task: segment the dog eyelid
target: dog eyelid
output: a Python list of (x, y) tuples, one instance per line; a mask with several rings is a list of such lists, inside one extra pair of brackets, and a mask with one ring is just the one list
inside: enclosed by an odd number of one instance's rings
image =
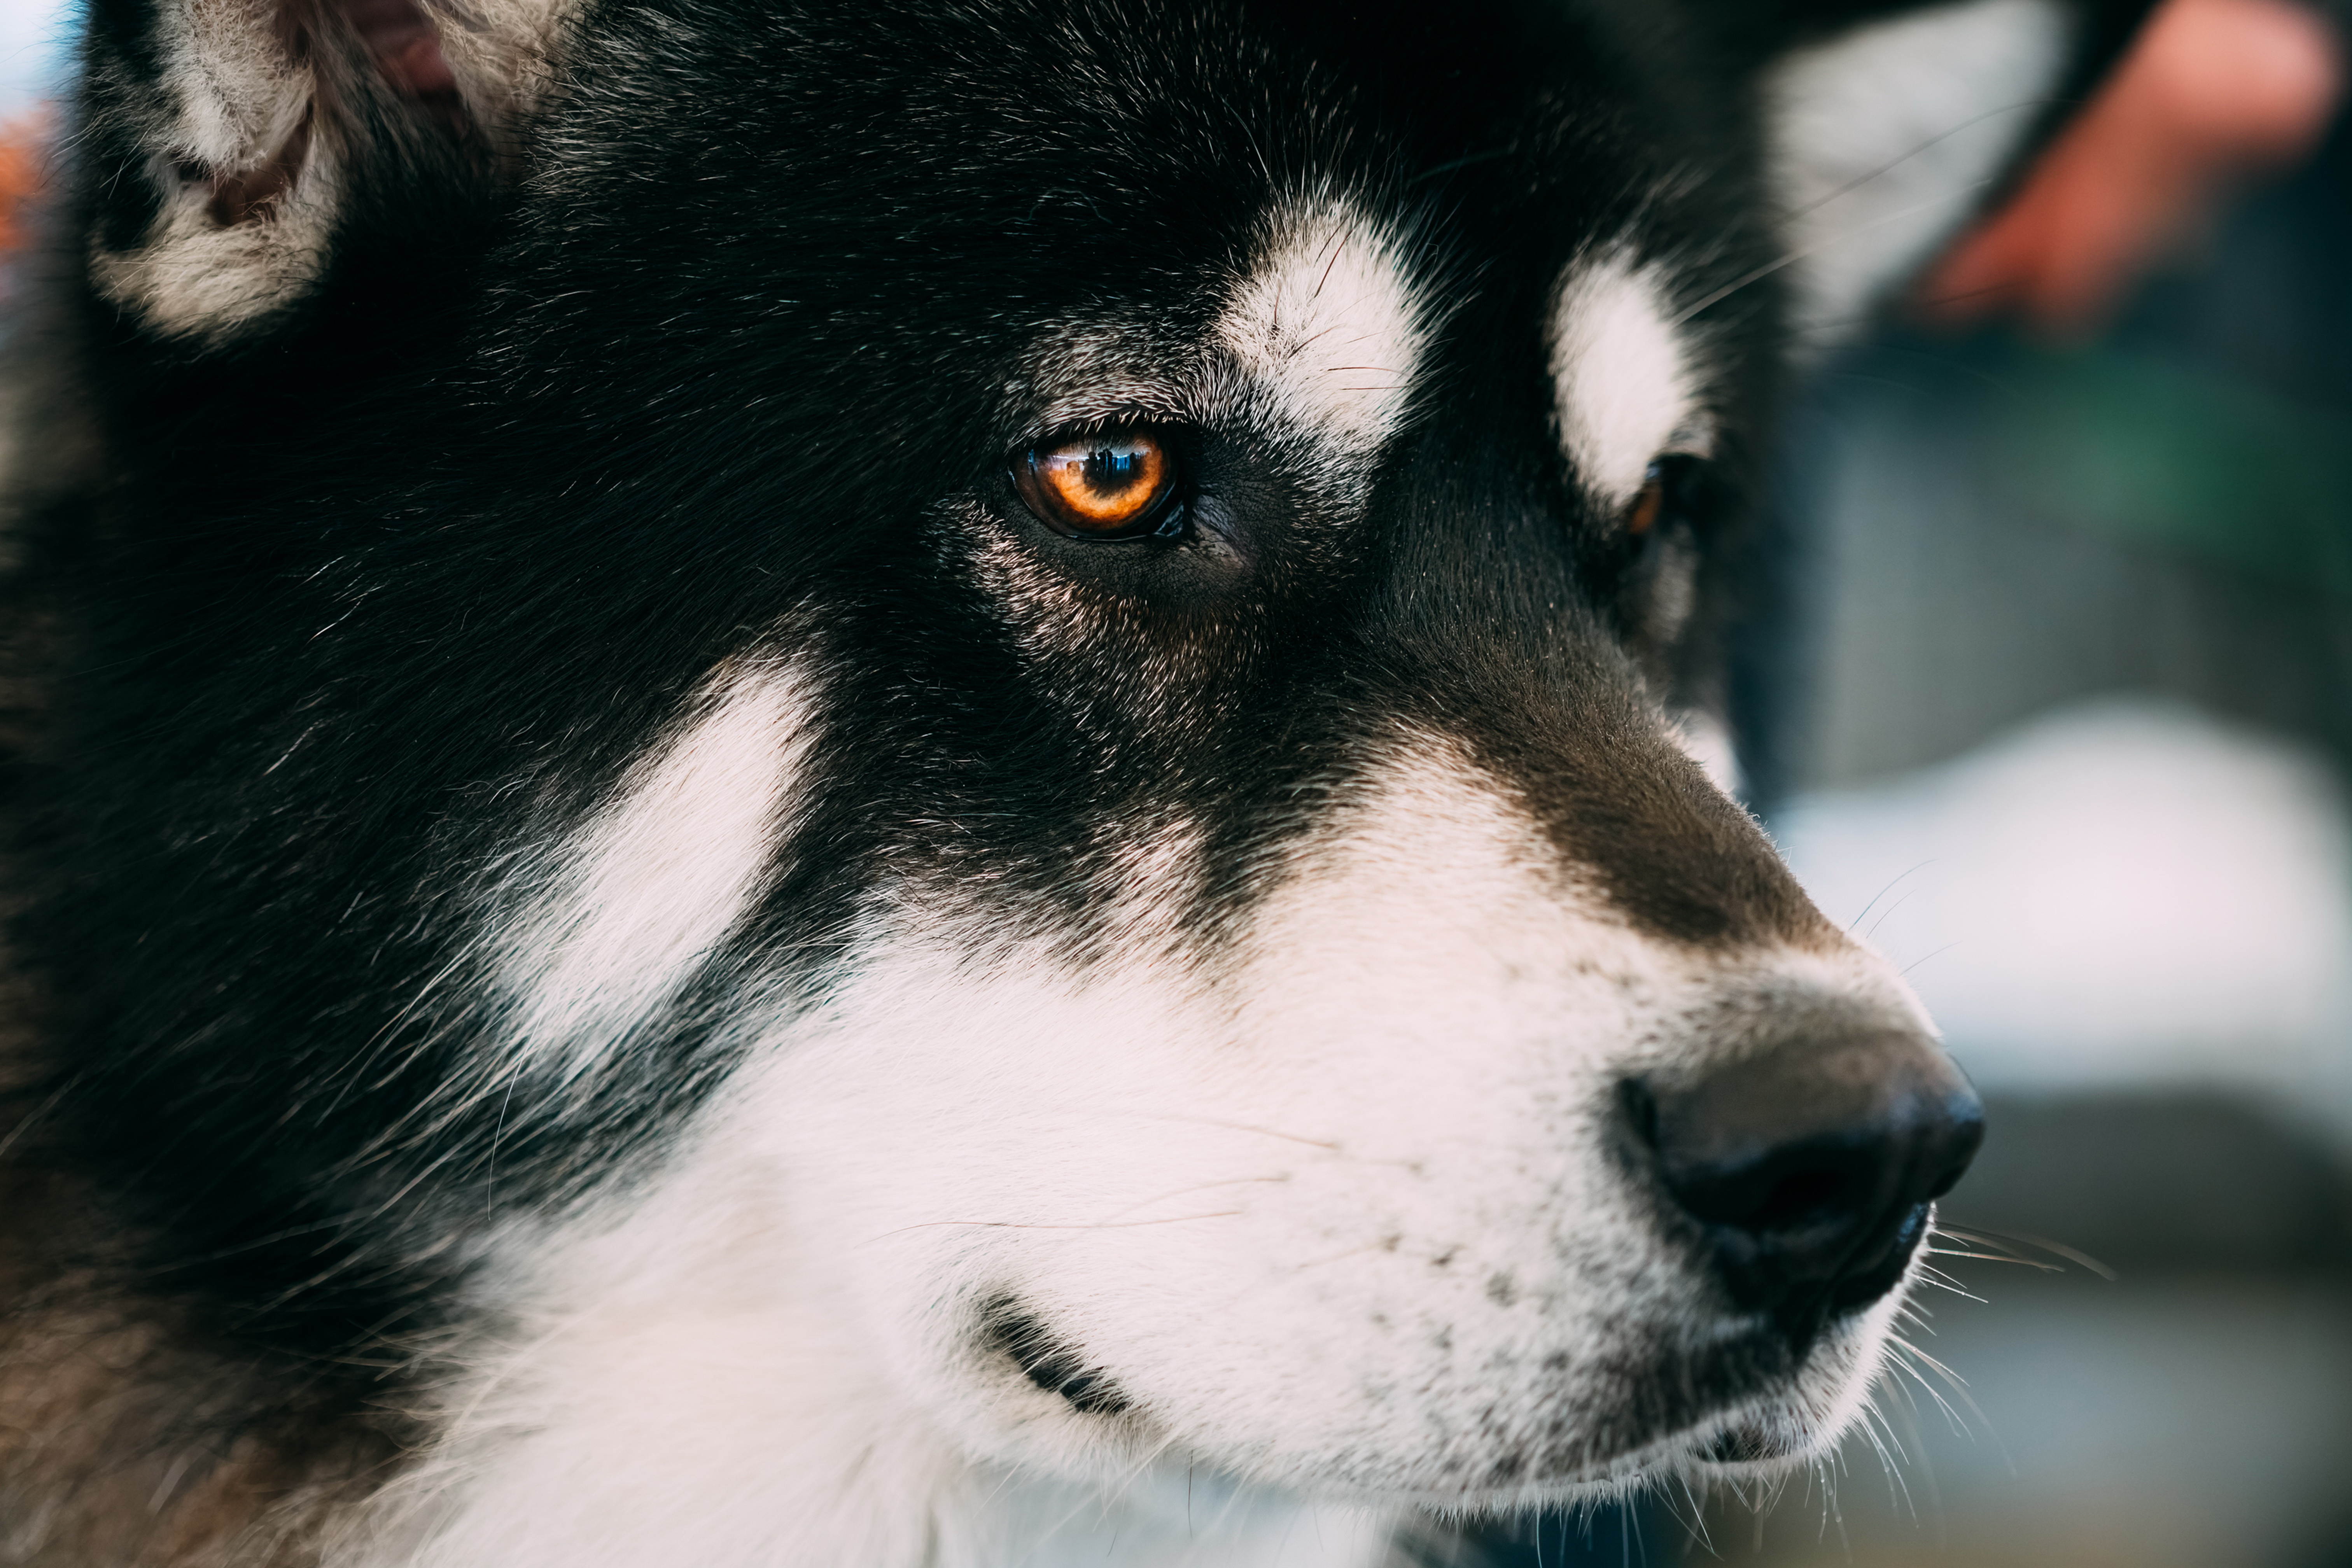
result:
[(1638, 541), (1652, 533), (1669, 514), (1685, 503), (1690, 494), (1689, 479), (1693, 471), (1706, 467), (1712, 445), (1701, 440), (1678, 441), (1649, 462), (1642, 486), (1619, 512), (1626, 537)]

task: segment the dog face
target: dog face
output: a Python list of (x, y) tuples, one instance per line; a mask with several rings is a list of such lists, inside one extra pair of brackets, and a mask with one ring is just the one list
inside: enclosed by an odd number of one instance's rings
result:
[[(137, 387), (115, 423), (146, 454), (264, 446), (272, 464), (148, 462), (122, 531), (182, 574), (142, 577), (90, 708), (162, 738), (89, 763), (117, 875), (70, 927), (127, 981), (89, 1048), (140, 1068), (142, 1106), (209, 1108), (150, 1179), (235, 1181), (221, 1230), (331, 1215), (282, 1267), (338, 1334), (394, 1287), (455, 1324), (533, 1311), (604, 1323), (531, 1362), (536, 1431), (557, 1430), (719, 1323), (810, 1323), (877, 1370), (866, 1397), (962, 1454), (1070, 1476), (1115, 1476), (1171, 1449), (1224, 1474), (1339, 1497), (1511, 1506), (1668, 1469), (1737, 1470), (1818, 1452), (1859, 1407), (1935, 1196), (1974, 1146), (1974, 1106), (1902, 982), (1810, 906), (1756, 825), (1694, 759), (1723, 704), (1714, 642), (1790, 323), (1828, 324), (1958, 214), (2022, 129), (1930, 149), (1937, 200), (1885, 213), (1866, 173), (1975, 114), (2042, 93), (2102, 35), (2040, 0), (1984, 0), (1838, 30), (1605, 5), (1442, 16), (1132, 3), (816, 14), (763, 5), (486, 12), (134, 10), (97, 18), (88, 98), (89, 278)], [(698, 1396), (687, 1425), (753, 1450), (807, 1413), (771, 1391)], [(266, 1039), (280, 1069), (224, 1089), (219, 1053)], [(299, 977), (251, 954), (300, 932)]]

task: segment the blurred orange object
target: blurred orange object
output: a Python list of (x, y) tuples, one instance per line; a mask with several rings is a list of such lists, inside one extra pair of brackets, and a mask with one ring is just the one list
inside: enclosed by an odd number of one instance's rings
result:
[(44, 187), (51, 116), (44, 108), (0, 122), (0, 253), (17, 250), (29, 239), (24, 210)]
[(2012, 310), (2048, 334), (2077, 338), (2097, 328), (2144, 267), (2197, 233), (2232, 186), (2252, 174), (2298, 161), (2324, 133), (2345, 82), (2340, 42), (2322, 17), (2290, 0), (2167, 0), (2097, 100), (2045, 155), (2011, 202), (1954, 247), (1923, 282), (1918, 299), (1929, 320), (1955, 325)]

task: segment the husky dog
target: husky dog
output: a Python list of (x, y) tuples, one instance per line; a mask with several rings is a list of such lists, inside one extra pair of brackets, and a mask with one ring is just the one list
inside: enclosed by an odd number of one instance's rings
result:
[(6, 584), (9, 865), (0, 1561), (68, 1568), (951, 1568), (1024, 1563), (1367, 1565), (1402, 1560), (1423, 1520), (1574, 1503), (1662, 1479), (1765, 1477), (1822, 1453), (1865, 1405), (1939, 1194), (1974, 1149), (1978, 1108), (1900, 978), (1813, 909), (1722, 782), (1724, 626), (1783, 374), (1968, 216), (2116, 53), (2136, 7), (2082, 0), (90, 0), (37, 344), (59, 372), (26, 395)]

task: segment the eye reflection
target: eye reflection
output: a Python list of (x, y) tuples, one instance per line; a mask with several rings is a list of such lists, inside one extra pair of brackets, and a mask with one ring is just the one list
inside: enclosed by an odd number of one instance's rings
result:
[(1112, 431), (1035, 447), (1015, 465), (1013, 479), (1024, 500), (1042, 521), (1070, 536), (1102, 539), (1130, 538), (1150, 531), (1176, 489), (1177, 465), (1172, 453), (1160, 439), (1140, 431)]

